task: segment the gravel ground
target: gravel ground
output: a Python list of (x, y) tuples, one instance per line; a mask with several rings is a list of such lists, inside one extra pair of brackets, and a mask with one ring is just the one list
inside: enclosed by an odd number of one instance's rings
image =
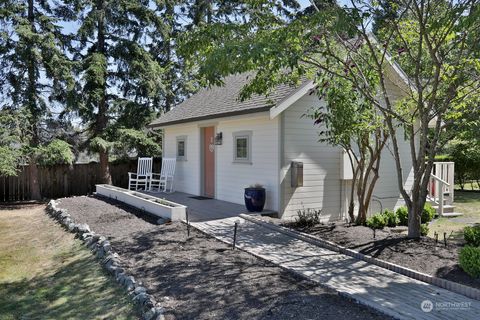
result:
[(152, 225), (152, 219), (146, 218), (138, 211), (109, 200), (91, 197), (60, 198), (60, 207), (66, 209), (76, 221), (88, 223), (95, 232), (104, 235), (110, 239), (113, 249), (118, 252), (132, 274), (146, 285), (148, 290), (167, 309), (167, 319), (336, 319), (386, 319), (386, 317), (328, 290), (301, 279), (282, 269), (239, 250), (233, 251), (223, 243), (192, 229), (190, 238), (187, 239), (186, 226), (178, 222), (162, 225)]
[(444, 246), (443, 239), (443, 235), (439, 235), (439, 242), (436, 246), (435, 240), (427, 237), (423, 237), (419, 240), (407, 239), (404, 234), (399, 234), (388, 231), (388, 227), (384, 230), (377, 230), (375, 239), (373, 239), (373, 233), (370, 228), (362, 226), (350, 226), (344, 223), (338, 224), (320, 224), (313, 227), (303, 228), (296, 228), (292, 223), (285, 226), (294, 228), (300, 231), (305, 232), (336, 243), (342, 246), (353, 249), (380, 259), (391, 262), (425, 273), (460, 283), (480, 289), (480, 279), (475, 280), (463, 271), (458, 264), (458, 252), (464, 244), (456, 240), (447, 240), (447, 247)]

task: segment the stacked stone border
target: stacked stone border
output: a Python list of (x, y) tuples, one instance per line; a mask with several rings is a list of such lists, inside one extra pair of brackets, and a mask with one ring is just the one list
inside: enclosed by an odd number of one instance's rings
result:
[(375, 265), (420, 281), (431, 284), (436, 286), (465, 296), (472, 299), (480, 300), (480, 290), (475, 288), (441, 278), (422, 273), (408, 268), (363, 254), (357, 251), (346, 248), (335, 243), (308, 234), (278, 226), (260, 219), (248, 215), (242, 214), (240, 216), (246, 220), (263, 226), (269, 229), (285, 234), (289, 236), (329, 250), (347, 255), (352, 257)]
[(152, 295), (148, 294), (146, 288), (142, 286), (142, 283), (136, 281), (134, 277), (126, 272), (122, 265), (121, 258), (117, 253), (113, 251), (110, 243), (105, 237), (93, 232), (87, 224), (79, 224), (75, 222), (67, 211), (58, 207), (58, 203), (52, 199), (47, 206), (47, 213), (68, 231), (75, 234), (91, 252), (106, 271), (115, 278), (115, 279), (126, 291), (136, 305), (140, 308), (143, 320), (164, 320), (164, 310), (155, 300)]

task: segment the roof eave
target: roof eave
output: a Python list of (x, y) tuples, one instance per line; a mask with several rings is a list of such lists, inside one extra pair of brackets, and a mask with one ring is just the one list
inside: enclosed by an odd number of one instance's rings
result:
[(271, 110), (271, 106), (264, 106), (266, 107), (255, 108), (231, 112), (227, 112), (209, 115), (198, 117), (188, 118), (177, 120), (158, 123), (151, 123), (147, 125), (148, 128), (157, 129), (161, 129), (161, 128), (173, 125), (200, 121), (207, 120), (215, 119), (239, 115), (249, 114), (268, 111)]
[(315, 87), (315, 82), (310, 80), (306, 82), (306, 83), (291, 94), (278, 103), (277, 105), (270, 108), (270, 119), (274, 119), (275, 118), (287, 109), (306, 94)]

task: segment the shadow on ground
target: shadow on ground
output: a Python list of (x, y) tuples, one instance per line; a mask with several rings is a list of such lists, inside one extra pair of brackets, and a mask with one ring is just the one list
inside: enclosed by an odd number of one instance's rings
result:
[(83, 259), (64, 264), (58, 271), (50, 275), (40, 275), (33, 278), (7, 283), (0, 283), (0, 319), (85, 319), (102, 318), (135, 319), (134, 315), (128, 313), (129, 304), (127, 299), (119, 299), (120, 289), (114, 282), (105, 277), (98, 278), (99, 270), (94, 270), (98, 267), (92, 259), (84, 257)]
[(317, 318), (338, 320), (347, 319), (384, 319), (385, 317), (310, 282), (305, 281), (276, 266), (238, 250), (233, 250), (227, 245), (192, 229), (188, 239), (186, 225), (179, 222), (157, 226), (130, 213), (128, 209), (97, 198), (81, 197), (61, 200), (59, 206), (67, 209), (75, 220), (88, 223), (93, 230), (108, 237), (114, 249), (120, 256), (129, 273), (133, 274), (138, 281), (142, 281), (160, 304), (165, 307), (167, 316), (183, 319), (311, 319)]

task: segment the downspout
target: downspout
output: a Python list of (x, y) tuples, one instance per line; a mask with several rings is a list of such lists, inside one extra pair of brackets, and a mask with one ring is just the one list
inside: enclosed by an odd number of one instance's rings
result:
[[(345, 214), (344, 209), (344, 193), (345, 185), (344, 187), (345, 181), (346, 180), (340, 179), (340, 217), (341, 220), (344, 220)], [(342, 159), (341, 158), (340, 164), (344, 165), (343, 164), (342, 161), (344, 160)], [(340, 153), (340, 154), (342, 157), (344, 156)]]

